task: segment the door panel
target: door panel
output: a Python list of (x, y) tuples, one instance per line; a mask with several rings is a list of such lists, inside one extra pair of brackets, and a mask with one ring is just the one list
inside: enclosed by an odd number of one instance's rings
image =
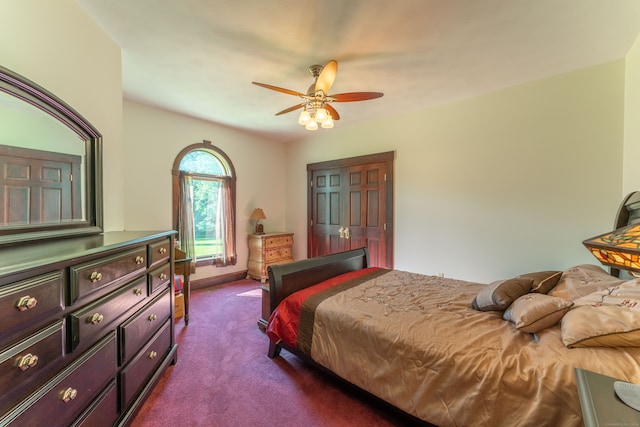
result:
[(368, 247), (371, 265), (392, 268), (393, 263), (391, 247), (392, 237), (390, 223), (392, 219), (392, 205), (391, 194), (392, 184), (389, 180), (392, 170), (392, 156), (387, 156), (380, 161), (349, 165), (347, 159), (339, 161), (341, 167), (321, 169), (322, 164), (308, 165), (309, 176), (311, 184), (309, 199), (309, 212), (310, 222), (308, 240), (310, 257), (324, 255), (361, 247)]

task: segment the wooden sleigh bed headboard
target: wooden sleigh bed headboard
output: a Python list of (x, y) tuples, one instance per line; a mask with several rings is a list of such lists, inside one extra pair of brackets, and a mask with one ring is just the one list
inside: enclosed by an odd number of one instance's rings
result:
[(367, 248), (360, 248), (354, 250), (302, 260), (287, 264), (273, 265), (268, 267), (270, 297), (270, 314), (279, 303), (288, 296), (297, 291), (335, 276), (345, 273), (369, 267), (369, 256)]

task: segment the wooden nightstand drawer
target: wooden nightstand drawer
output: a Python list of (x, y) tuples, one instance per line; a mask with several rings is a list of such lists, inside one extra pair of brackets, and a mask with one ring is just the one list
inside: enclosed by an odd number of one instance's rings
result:
[(0, 336), (0, 348), (4, 345), (7, 340), (17, 333), (21, 335), (35, 331), (49, 322), (57, 314), (62, 312), (64, 308), (64, 276), (61, 270), (56, 272), (40, 276), (4, 287), (0, 289), (0, 323), (1, 327)]
[(170, 264), (168, 263), (154, 270), (148, 274), (149, 294), (152, 294), (156, 292), (166, 288), (170, 280), (171, 275), (170, 268)]
[(164, 294), (157, 298), (133, 317), (119, 327), (121, 347), (121, 365), (124, 365), (159, 328), (170, 318), (171, 312), (171, 296), (168, 289)]
[(6, 425), (13, 421), (16, 426), (37, 426), (45, 424), (52, 427), (59, 426), (68, 426), (95, 397), (95, 393), (104, 387), (117, 373), (116, 358), (116, 345), (115, 332), (113, 332), (84, 354), (48, 383), (27, 399), (4, 419), (0, 419), (0, 425)]
[(147, 297), (147, 288), (146, 277), (142, 277), (114, 293), (95, 302), (82, 309), (75, 312), (70, 315), (71, 340), (71, 347), (72, 351), (79, 347), (84, 349), (91, 345), (98, 339), (102, 337), (112, 326), (113, 322), (121, 316), (138, 305), (143, 303)]
[(276, 249), (266, 250), (265, 255), (265, 262), (269, 263), (270, 262), (277, 261), (283, 259), (292, 259), (292, 247), (283, 247)]
[(170, 254), (170, 240), (166, 240), (161, 242), (150, 244), (148, 247), (148, 258), (150, 267), (162, 261), (168, 261)]
[(292, 245), (293, 241), (293, 237), (291, 235), (287, 235), (285, 236), (281, 236), (271, 237), (264, 239), (264, 244), (266, 248), (271, 248), (281, 246)]
[(163, 360), (164, 356), (168, 353), (171, 342), (171, 328), (170, 321), (167, 321), (162, 328), (126, 367), (120, 373), (121, 404), (126, 407), (139, 392), (141, 388), (151, 374)]
[(147, 265), (146, 261), (147, 251), (147, 247), (145, 246), (139, 248), (113, 257), (105, 258), (92, 262), (87, 263), (71, 268), (71, 276), (70, 303), (72, 304), (78, 300), (83, 298), (100, 289), (103, 289), (116, 282), (120, 282), (146, 270)]

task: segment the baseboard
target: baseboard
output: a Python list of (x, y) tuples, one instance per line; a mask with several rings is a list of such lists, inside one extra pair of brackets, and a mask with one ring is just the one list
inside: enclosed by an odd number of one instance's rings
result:
[(247, 275), (247, 271), (246, 270), (237, 272), (216, 276), (199, 279), (195, 280), (191, 280), (190, 286), (192, 291), (194, 290), (227, 283), (231, 282), (245, 279)]

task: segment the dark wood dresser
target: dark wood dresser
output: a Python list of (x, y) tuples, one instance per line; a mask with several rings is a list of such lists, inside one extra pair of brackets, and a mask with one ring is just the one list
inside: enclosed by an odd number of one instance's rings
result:
[(171, 279), (173, 272), (173, 231), (159, 232), (112, 232), (89, 236), (14, 245), (0, 249), (0, 425), (33, 426), (108, 426), (128, 424), (166, 367), (177, 360), (173, 326), (173, 295)]

